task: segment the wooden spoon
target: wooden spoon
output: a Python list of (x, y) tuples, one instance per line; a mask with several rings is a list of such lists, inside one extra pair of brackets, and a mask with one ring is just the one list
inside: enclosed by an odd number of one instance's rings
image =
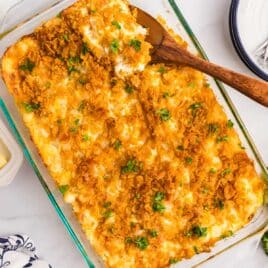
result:
[(137, 8), (138, 14), (137, 19), (138, 23), (148, 29), (149, 33), (147, 37), (147, 41), (152, 44), (153, 48), (151, 56), (152, 56), (152, 62), (160, 62), (177, 64), (190, 66), (218, 79), (265, 106), (268, 107), (268, 83), (233, 71), (209, 62), (188, 52), (185, 48), (179, 46), (176, 42), (158, 21), (143, 11)]

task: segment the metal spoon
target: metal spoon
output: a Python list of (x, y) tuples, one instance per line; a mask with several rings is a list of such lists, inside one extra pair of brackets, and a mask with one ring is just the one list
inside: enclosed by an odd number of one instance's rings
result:
[(151, 54), (152, 58), (152, 62), (160, 62), (177, 64), (190, 66), (216, 78), (229, 85), (252, 99), (265, 106), (268, 107), (268, 83), (233, 71), (209, 62), (199, 57), (192, 54), (182, 47), (179, 46), (176, 42), (158, 21), (142, 10), (138, 9), (137, 22), (149, 30), (149, 33), (146, 40), (151, 43), (153, 47)]

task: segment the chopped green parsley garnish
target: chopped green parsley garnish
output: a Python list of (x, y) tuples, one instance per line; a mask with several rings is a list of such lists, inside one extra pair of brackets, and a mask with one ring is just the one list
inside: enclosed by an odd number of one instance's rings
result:
[(188, 87), (195, 88), (196, 85), (195, 82), (189, 82), (188, 85)]
[(22, 65), (19, 66), (19, 68), (20, 70), (32, 72), (33, 68), (34, 70), (35, 64), (35, 63), (31, 61), (31, 60), (27, 58)]
[(104, 208), (109, 208), (111, 206), (111, 202), (105, 202), (103, 205)]
[(112, 24), (114, 26), (119, 30), (122, 28), (118, 21), (113, 21)]
[(219, 128), (219, 125), (214, 123), (212, 123), (208, 125), (208, 132), (213, 134), (218, 132)]
[(77, 127), (80, 123), (80, 119), (76, 119), (74, 122), (74, 123)]
[(140, 250), (144, 250), (149, 246), (149, 242), (147, 238), (145, 237), (138, 237), (133, 241), (137, 248), (142, 249)]
[(121, 173), (124, 174), (133, 172), (137, 172), (139, 171), (139, 167), (137, 161), (138, 160), (133, 159), (131, 160), (129, 160), (126, 165), (121, 167)]
[(36, 103), (23, 103), (24, 109), (25, 107), (26, 112), (31, 113), (29, 112), (33, 112), (39, 109), (40, 108), (40, 104)]
[(166, 71), (165, 67), (161, 66), (158, 70), (158, 72), (162, 74), (166, 72)]
[(210, 88), (210, 84), (208, 83), (206, 83), (205, 86), (206, 88)]
[(173, 257), (169, 259), (169, 264), (175, 264), (179, 262), (180, 260), (176, 258), (173, 258)]
[(190, 104), (189, 108), (192, 112), (192, 116), (194, 116), (195, 117), (197, 113), (197, 112), (201, 107), (202, 109), (202, 103), (195, 103), (191, 105)]
[(162, 98), (168, 98), (170, 96), (168, 92), (164, 92), (162, 96), (164, 97)]
[(233, 235), (233, 231), (231, 230), (230, 230), (226, 232), (221, 235), (221, 238), (224, 239), (229, 237)]
[(85, 134), (82, 136), (82, 140), (85, 142), (90, 140), (90, 138), (88, 134)]
[(122, 144), (120, 140), (118, 138), (114, 143), (114, 148), (115, 150), (119, 150), (122, 146)]
[(59, 191), (64, 195), (68, 190), (69, 189), (69, 185), (63, 185), (59, 187)]
[(80, 105), (79, 103), (78, 111), (80, 112), (84, 110), (86, 103), (84, 99), (83, 101), (81, 101)]
[(153, 202), (152, 207), (153, 211), (158, 212), (163, 212), (165, 210), (165, 206), (160, 202), (163, 201), (165, 197), (165, 193), (161, 192), (156, 192), (153, 198)]
[(230, 169), (230, 168), (226, 168), (228, 169), (223, 170), (221, 174), (221, 176), (225, 177), (223, 176), (228, 175), (233, 171)]
[(200, 253), (198, 247), (197, 246), (193, 246), (193, 249), (196, 254), (199, 254)]
[(156, 192), (153, 199), (155, 200), (153, 201), (159, 202), (163, 200), (164, 200), (165, 196), (165, 193), (161, 192)]
[(85, 55), (90, 52), (90, 49), (89, 49), (87, 44), (86, 44), (84, 41), (82, 45), (81, 52), (84, 56)]
[(114, 39), (110, 45), (110, 47), (111, 51), (115, 54), (117, 54), (119, 50), (119, 40), (115, 39)]
[(207, 234), (207, 227), (195, 226), (191, 229), (191, 230), (194, 235), (198, 237), (205, 237)]
[(134, 90), (132, 86), (128, 84), (125, 86), (125, 91), (129, 94), (133, 93)]
[(224, 208), (224, 204), (223, 200), (219, 199), (215, 201), (215, 207), (219, 208), (221, 210), (225, 209)]
[(111, 209), (107, 209), (103, 214), (103, 217), (106, 219), (111, 218), (109, 217), (113, 217), (112, 216), (113, 211)]
[(132, 39), (131, 41), (130, 39), (129, 46), (130, 46), (134, 48), (137, 52), (141, 50), (141, 41), (140, 41), (136, 39)]
[(69, 37), (68, 34), (64, 34), (63, 37), (63, 38), (67, 43), (69, 41)]
[(134, 240), (130, 237), (126, 237), (125, 240), (126, 245), (127, 244), (131, 244), (133, 241)]
[(229, 138), (226, 134), (225, 136), (219, 137), (217, 137), (216, 141), (217, 143), (226, 142), (230, 139)]
[(73, 56), (75, 57), (70, 57), (68, 58), (68, 62), (69, 64), (73, 64), (80, 63), (81, 62), (81, 58), (78, 56)]
[(155, 230), (149, 230), (149, 232), (150, 236), (154, 238), (158, 236), (158, 232)]
[(165, 211), (166, 208), (162, 203), (158, 202), (154, 202), (152, 206), (153, 210), (153, 211), (157, 212), (161, 212)]
[(209, 171), (210, 174), (214, 174), (218, 172), (217, 171), (215, 168), (211, 168)]
[(231, 120), (228, 120), (227, 123), (227, 127), (229, 128), (233, 128), (234, 124)]
[(77, 69), (72, 65), (68, 65), (70, 66), (67, 66), (68, 73), (71, 74), (73, 72), (79, 72), (78, 69)]
[(157, 113), (160, 117), (161, 121), (168, 121), (171, 117), (171, 115), (168, 109), (164, 108), (163, 108), (159, 110), (158, 109)]
[(187, 157), (186, 156), (185, 161), (187, 164), (192, 164), (193, 160), (191, 157)]

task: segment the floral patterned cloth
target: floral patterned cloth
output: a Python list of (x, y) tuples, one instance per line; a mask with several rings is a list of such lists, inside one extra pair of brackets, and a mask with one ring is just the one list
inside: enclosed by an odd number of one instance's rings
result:
[(6, 237), (0, 237), (0, 268), (29, 268), (27, 267), (34, 268), (52, 268), (52, 266), (41, 260), (37, 257), (36, 253), (36, 249), (32, 240), (28, 236), (24, 235), (13, 235)]

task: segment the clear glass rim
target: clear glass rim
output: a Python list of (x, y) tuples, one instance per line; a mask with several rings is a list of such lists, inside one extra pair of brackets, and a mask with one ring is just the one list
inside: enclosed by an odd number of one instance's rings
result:
[[(5, 117), (6, 118), (11, 129), (22, 149), (26, 158), (34, 170), (40, 182), (47, 194), (51, 202), (64, 225), (68, 232), (84, 259), (88, 267), (92, 268), (95, 267), (91, 261), (83, 245), (77, 236), (61, 208), (59, 206), (53, 194), (44, 180), (24, 142), (22, 137), (19, 132), (2, 98), (0, 96), (0, 108), (3, 112)], [(215, 79), (214, 79), (231, 112), (238, 123), (240, 128), (250, 147), (264, 175), (264, 179), (265, 177), (268, 181), (268, 173), (265, 165), (256, 147), (234, 105), (224, 87), (222, 83)], [(208, 60), (207, 56), (183, 15), (177, 4), (175, 0), (168, 0), (169, 3), (178, 19), (191, 39), (192, 42), (199, 53), (204, 59)], [(243, 239), (240, 240), (209, 258), (203, 261), (195, 266), (198, 266), (207, 262), (213, 258), (228, 250), (233, 247), (245, 241), (251, 237), (261, 232), (265, 229), (268, 222), (265, 225), (254, 232), (248, 235)], [(39, 15), (62, 2), (65, 0), (59, 1), (52, 5), (51, 5), (40, 13), (29, 18), (13, 28), (1, 34), (0, 35), (0, 40), (2, 39), (11, 32)]]

